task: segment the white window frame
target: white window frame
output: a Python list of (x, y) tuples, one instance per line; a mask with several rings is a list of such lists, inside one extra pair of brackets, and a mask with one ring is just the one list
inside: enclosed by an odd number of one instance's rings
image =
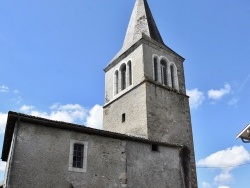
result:
[(117, 70), (115, 70), (114, 74), (114, 78), (113, 82), (114, 84), (113, 88), (114, 92), (114, 96), (118, 94), (119, 92), (119, 71)]
[(131, 86), (132, 84), (132, 62), (133, 61), (129, 60), (126, 65), (127, 71), (126, 69), (127, 75), (127, 81), (126, 84), (127, 82), (127, 87)]
[(160, 62), (162, 63), (160, 63), (161, 76), (162, 84), (166, 86), (168, 86), (168, 79), (169, 81), (168, 74), (168, 65), (166, 61), (164, 60), (165, 63)]
[(159, 57), (155, 54), (152, 56), (153, 70), (153, 77), (154, 81), (162, 83), (161, 82), (161, 77), (159, 73), (160, 71), (161, 73), (160, 68)]
[[(171, 62), (170, 65), (170, 70), (171, 84), (172, 88), (177, 90), (178, 91), (179, 91), (179, 87), (178, 76), (178, 71), (176, 66), (175, 63)], [(172, 68), (174, 70), (171, 70), (171, 66)]]
[(120, 91), (122, 91), (126, 89), (127, 87), (127, 80), (128, 82), (127, 76), (128, 78), (127, 71), (127, 65), (126, 63), (122, 63), (120, 67), (120, 76), (121, 74), (120, 79), (120, 87), (121, 85)]
[[(70, 146), (69, 161), (69, 165), (68, 170), (71, 171), (78, 172), (82, 172), (86, 173), (87, 169), (87, 154), (88, 146), (88, 142), (84, 141), (74, 140), (75, 139), (70, 139)], [(74, 144), (82, 144), (84, 147), (83, 165), (83, 167), (81, 168), (79, 168), (73, 167), (73, 162), (74, 148)]]

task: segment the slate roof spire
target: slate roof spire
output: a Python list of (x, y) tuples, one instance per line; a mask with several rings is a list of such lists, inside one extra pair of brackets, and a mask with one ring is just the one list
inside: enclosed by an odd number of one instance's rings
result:
[(136, 0), (136, 1), (130, 20), (127, 30), (123, 46), (123, 49), (128, 48), (134, 43), (141, 38), (142, 34), (143, 33), (154, 40), (164, 45), (165, 45), (159, 32), (151, 12), (147, 2), (147, 0)]

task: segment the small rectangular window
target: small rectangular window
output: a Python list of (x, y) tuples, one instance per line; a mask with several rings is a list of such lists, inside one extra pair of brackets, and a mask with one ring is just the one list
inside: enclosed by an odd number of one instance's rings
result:
[(122, 115), (122, 123), (125, 122), (126, 119), (125, 114), (124, 112)]
[(82, 172), (86, 173), (87, 167), (87, 158), (88, 142), (84, 141), (70, 139), (70, 143), (69, 160), (69, 165), (68, 170), (71, 171), (78, 172)]
[(152, 151), (159, 151), (159, 148), (157, 144), (152, 144)]
[(84, 145), (80, 144), (74, 144), (74, 148), (73, 159), (73, 167), (78, 168), (83, 168), (83, 163), (84, 149)]

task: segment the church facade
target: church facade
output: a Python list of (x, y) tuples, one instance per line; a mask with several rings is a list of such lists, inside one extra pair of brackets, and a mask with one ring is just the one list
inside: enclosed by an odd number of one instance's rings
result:
[(158, 29), (146, 0), (136, 0), (122, 48), (105, 69), (105, 103), (103, 109), (103, 130), (98, 130), (73, 124), (54, 121), (9, 111), (2, 153), (2, 160), (7, 162), (4, 187), (11, 188), (19, 187), (32, 188), (48, 187), (59, 188), (78, 188), (82, 187), (91, 188), (111, 188), (115, 187), (142, 188), (197, 188), (196, 172), (191, 121), (188, 97), (186, 93), (183, 63), (185, 59), (165, 45)]

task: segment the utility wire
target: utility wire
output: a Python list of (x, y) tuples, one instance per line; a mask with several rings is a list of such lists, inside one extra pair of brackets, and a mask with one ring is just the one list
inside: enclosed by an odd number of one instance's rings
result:
[(228, 166), (222, 166), (212, 167), (208, 167), (204, 166), (198, 167), (196, 168), (206, 168), (210, 169), (223, 168), (230, 168), (243, 166), (250, 165), (250, 161), (249, 163), (245, 163), (240, 165)]

